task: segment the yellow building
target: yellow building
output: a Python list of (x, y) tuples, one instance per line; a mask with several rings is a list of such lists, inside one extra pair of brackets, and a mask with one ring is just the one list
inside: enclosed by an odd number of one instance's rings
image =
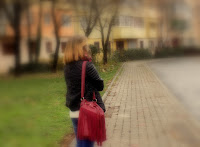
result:
[[(141, 48), (148, 49), (154, 52), (157, 43), (158, 35), (159, 17), (158, 12), (154, 9), (147, 7), (143, 5), (137, 8), (135, 8), (124, 3), (124, 4), (119, 6), (115, 24), (112, 29), (110, 36), (110, 41), (109, 46), (111, 47), (112, 51), (126, 49), (130, 49)], [(102, 48), (101, 39), (101, 34), (98, 27), (98, 23), (88, 38), (89, 44), (92, 44), (98, 47), (98, 48)], [(77, 17), (76, 16), (75, 27), (75, 34), (84, 35), (84, 34), (81, 22), (81, 17)], [(100, 17), (104, 17), (104, 15), (110, 15), (106, 13)], [(79, 14), (79, 16), (81, 16), (84, 14)]]
[[(151, 50), (153, 52), (157, 44), (158, 32), (158, 25), (159, 19), (156, 10), (148, 7), (146, 7), (142, 4), (134, 7), (126, 3), (122, 4), (124, 5), (120, 5), (115, 21), (115, 23), (111, 31), (109, 42), (110, 49), (111, 49), (110, 53), (116, 50), (143, 48)], [(55, 51), (56, 42), (55, 37), (54, 29), (53, 20), (51, 12), (52, 5), (51, 1), (44, 1), (41, 5), (42, 8), (41, 17), (40, 14), (39, 3), (36, 2), (31, 5), (30, 10), (30, 15), (29, 17), (31, 21), (30, 27), (30, 31), (32, 42), (32, 46), (30, 49), (27, 45), (27, 36), (28, 30), (26, 16), (24, 11), (22, 15), (21, 32), (21, 41), (20, 52), (21, 56), (20, 63), (25, 64), (29, 62), (28, 50), (33, 50), (33, 54), (35, 54), (37, 32), (39, 20), (40, 16), (41, 18), (41, 48), (39, 56), (40, 61), (49, 61), (51, 56)], [(84, 35), (83, 27), (84, 23), (82, 18), (89, 10), (83, 6), (82, 12), (78, 11), (72, 6), (65, 2), (61, 2), (56, 5), (56, 19), (59, 26), (60, 48), (59, 55), (61, 59), (64, 49), (67, 43), (68, 37), (75, 35)], [(14, 34), (12, 29), (6, 20), (5, 23), (1, 21), (0, 26), (0, 38), (2, 38), (0, 44), (0, 64), (0, 72), (6, 73), (10, 68), (14, 66), (14, 49), (11, 42), (7, 43), (8, 41), (7, 37), (11, 35), (11, 39)], [(88, 43), (96, 46), (97, 48), (102, 49), (101, 36), (97, 22), (96, 26), (94, 28), (88, 38)], [(107, 17), (112, 14), (113, 5), (111, 5), (108, 11), (104, 12), (100, 17)], [(102, 51), (98, 56), (98, 60), (102, 60)], [(105, 36), (107, 36), (106, 31), (107, 28), (105, 26)], [(0, 15), (1, 20), (3, 19), (4, 15)], [(3, 64), (6, 62), (8, 64)]]
[(154, 10), (148, 10), (148, 8), (144, 9), (142, 8), (138, 9), (134, 9), (125, 5), (124, 7), (121, 7), (118, 15), (116, 21), (116, 23), (113, 29), (112, 34), (112, 40), (114, 47), (115, 50), (126, 49), (131, 49), (140, 48), (149, 49), (152, 51), (154, 50), (157, 43), (158, 33), (158, 16)]

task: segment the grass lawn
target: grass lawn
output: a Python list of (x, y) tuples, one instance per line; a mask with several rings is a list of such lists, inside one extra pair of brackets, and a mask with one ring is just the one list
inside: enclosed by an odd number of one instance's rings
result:
[[(63, 75), (63, 72), (58, 72), (57, 74), (43, 73), (44, 74), (27, 75), (16, 79), (12, 78), (0, 79), (0, 114), (1, 118), (0, 125), (0, 143), (1, 147), (53, 147), (58, 146), (62, 138), (67, 134), (72, 133), (72, 124), (68, 114), (69, 114), (69, 109), (65, 107), (65, 99), (66, 87)], [(101, 77), (104, 79), (105, 84), (105, 88), (107, 88), (108, 84), (111, 80), (120, 66), (120, 64), (113, 64), (115, 65), (108, 64), (105, 72), (100, 72)], [(105, 91), (101, 92), (102, 95)]]

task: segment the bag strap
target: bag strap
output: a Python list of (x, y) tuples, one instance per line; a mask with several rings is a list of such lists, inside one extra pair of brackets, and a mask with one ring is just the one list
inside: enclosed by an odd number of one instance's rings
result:
[(81, 81), (81, 99), (84, 99), (85, 85), (85, 79), (86, 67), (87, 61), (83, 61), (82, 68)]
[[(81, 100), (85, 99), (84, 98), (85, 88), (85, 81), (86, 69), (86, 65), (88, 61), (83, 61), (82, 68), (81, 81)], [(94, 100), (98, 101), (97, 100), (95, 96), (95, 92), (93, 92), (93, 100)]]

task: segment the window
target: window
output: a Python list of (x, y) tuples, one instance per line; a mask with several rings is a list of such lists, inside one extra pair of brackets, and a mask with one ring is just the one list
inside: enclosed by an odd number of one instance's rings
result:
[(135, 17), (134, 20), (134, 27), (141, 28), (145, 27), (144, 26), (144, 20), (143, 19), (139, 17)]
[(4, 13), (2, 12), (0, 12), (0, 21), (1, 19), (0, 23), (1, 25), (4, 24), (5, 26), (6, 22), (6, 17)]
[(5, 33), (6, 30), (5, 28), (6, 26), (6, 18), (4, 13), (2, 12), (0, 12), (0, 36), (1, 36), (5, 35), (6, 31)]
[(125, 25), (126, 26), (130, 26), (130, 20), (128, 16), (126, 16), (124, 17)]
[(61, 42), (61, 46), (62, 52), (63, 54), (67, 45), (67, 42)]
[(6, 31), (5, 26), (5, 24), (0, 24), (0, 36), (4, 36), (6, 32), (4, 31)]
[(84, 29), (86, 29), (87, 25), (87, 22), (85, 17), (82, 17), (80, 20), (80, 26)]
[(120, 50), (124, 50), (124, 42), (122, 41), (118, 41), (116, 42), (117, 50), (122, 51)]
[(70, 16), (66, 15), (63, 15), (62, 18), (62, 25), (65, 26), (70, 26), (71, 24), (71, 20)]
[(131, 15), (130, 18), (130, 26), (134, 26), (134, 19)]
[(116, 18), (115, 21), (115, 26), (119, 26), (120, 25), (119, 18)]
[(51, 20), (50, 15), (49, 13), (45, 13), (44, 16), (44, 23), (46, 24), (50, 24), (50, 20), (51, 22), (50, 18)]
[(29, 12), (27, 12), (24, 16), (24, 17), (21, 21), (23, 22), (20, 24), (25, 25), (29, 25), (33, 24), (34, 18), (33, 20), (34, 16), (33, 18), (33, 13)]
[(153, 41), (149, 41), (149, 48), (154, 48), (154, 42)]
[(128, 49), (132, 49), (137, 48), (137, 41), (135, 40), (128, 40)]
[(115, 25), (118, 26), (133, 26), (133, 17), (131, 16), (119, 16), (119, 17), (115, 19)]
[(125, 17), (124, 16), (120, 16), (119, 18), (120, 22), (119, 20), (120, 26), (125, 26)]
[(99, 42), (94, 42), (94, 46), (98, 49), (99, 49)]
[(156, 29), (156, 23), (152, 22), (150, 24), (150, 28), (152, 29)]
[(29, 17), (30, 24), (33, 24), (34, 22), (34, 18), (33, 13), (29, 13), (28, 16), (29, 14), (28, 18)]
[(126, 19), (126, 26), (133, 26), (133, 17), (131, 16), (127, 16)]
[(144, 48), (144, 44), (143, 41), (140, 41), (140, 48), (144, 49), (142, 48)]
[(47, 43), (46, 41), (46, 49), (47, 53), (52, 53), (52, 42), (48, 41)]
[(30, 40), (30, 50), (32, 54), (35, 54), (36, 52), (37, 42), (32, 40), (31, 42)]
[(14, 43), (12, 42), (5, 42), (7, 43), (3, 43), (2, 47), (3, 45), (3, 54), (6, 55), (14, 55)]

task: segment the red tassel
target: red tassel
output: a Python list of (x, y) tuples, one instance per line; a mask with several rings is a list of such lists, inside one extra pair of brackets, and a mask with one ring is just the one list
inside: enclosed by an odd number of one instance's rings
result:
[(83, 140), (87, 139), (92, 141), (96, 141), (98, 145), (102, 146), (102, 142), (106, 140), (106, 135), (105, 120), (104, 113), (102, 109), (98, 106), (96, 102), (89, 102), (85, 100), (84, 99), (81, 103), (80, 114), (79, 112), (78, 130), (78, 138), (81, 140)]

